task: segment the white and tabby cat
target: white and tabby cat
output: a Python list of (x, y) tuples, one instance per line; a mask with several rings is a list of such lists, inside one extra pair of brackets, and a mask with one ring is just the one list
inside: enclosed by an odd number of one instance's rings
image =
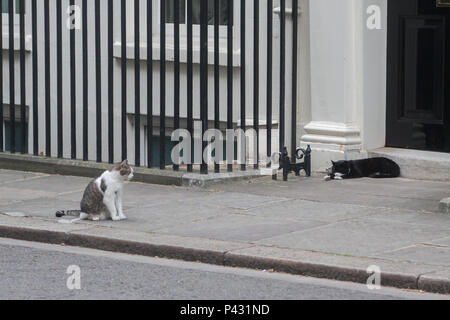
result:
[(134, 171), (129, 165), (127, 159), (121, 163), (117, 165), (110, 171), (106, 171), (99, 177), (91, 181), (85, 190), (80, 204), (81, 210), (58, 211), (55, 215), (59, 218), (66, 216), (73, 216), (78, 218), (71, 220), (59, 220), (63, 223), (70, 223), (83, 220), (88, 220), (97, 221), (110, 219), (117, 221), (127, 219), (123, 212), (122, 198), (123, 196), (123, 186), (124, 182), (133, 179)]

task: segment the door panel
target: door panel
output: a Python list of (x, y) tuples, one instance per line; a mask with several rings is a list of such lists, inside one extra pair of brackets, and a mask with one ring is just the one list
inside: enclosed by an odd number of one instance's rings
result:
[(438, 151), (450, 152), (449, 90), (446, 89), (450, 83), (449, 69), (450, 59), (449, 55), (450, 51), (450, 8), (436, 8), (436, 0), (388, 0), (388, 68), (387, 91), (387, 146)]

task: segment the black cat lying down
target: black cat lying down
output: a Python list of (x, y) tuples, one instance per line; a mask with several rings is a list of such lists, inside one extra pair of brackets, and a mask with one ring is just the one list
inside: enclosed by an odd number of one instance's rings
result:
[(349, 161), (332, 162), (333, 166), (328, 170), (328, 174), (325, 178), (325, 180), (338, 180), (360, 178), (364, 177), (377, 178), (396, 178), (400, 176), (400, 167), (392, 160), (385, 158), (369, 158), (369, 159)]

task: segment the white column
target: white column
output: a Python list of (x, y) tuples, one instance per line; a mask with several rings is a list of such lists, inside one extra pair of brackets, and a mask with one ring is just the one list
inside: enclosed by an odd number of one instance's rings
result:
[(361, 112), (362, 80), (360, 76), (362, 59), (362, 52), (359, 48), (360, 43), (361, 19), (358, 0), (315, 0), (309, 2), (310, 24), (311, 94), (311, 115), (312, 121), (303, 128), (306, 133), (302, 138), (302, 146), (310, 144), (313, 150), (313, 170), (320, 171), (331, 166), (331, 160), (354, 159), (362, 156), (361, 123)]

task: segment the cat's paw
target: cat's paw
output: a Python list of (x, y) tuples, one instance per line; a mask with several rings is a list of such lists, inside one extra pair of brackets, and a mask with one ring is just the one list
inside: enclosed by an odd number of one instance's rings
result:
[(332, 180), (330, 175), (326, 175), (328, 176), (325, 176), (323, 180), (326, 181), (331, 181)]
[(112, 217), (112, 220), (115, 221), (121, 221), (127, 219), (127, 217), (123, 215), (120, 215)]

